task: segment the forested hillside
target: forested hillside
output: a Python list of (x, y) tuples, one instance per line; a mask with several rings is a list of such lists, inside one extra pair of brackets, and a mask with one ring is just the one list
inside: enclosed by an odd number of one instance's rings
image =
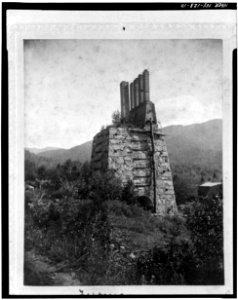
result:
[[(59, 148), (51, 150), (42, 151), (37, 153), (37, 156), (40, 156), (44, 158), (51, 159), (55, 164), (59, 163), (63, 163), (69, 159), (75, 161), (79, 161), (82, 163), (87, 162), (85, 161), (90, 161), (91, 158), (92, 142), (91, 140), (80, 145), (73, 147), (69, 149), (63, 149)], [(29, 147), (28, 151), (31, 152), (31, 150)]]
[[(163, 131), (165, 135), (173, 177), (177, 203), (182, 203), (193, 200), (197, 193), (197, 186), (205, 181), (222, 181), (222, 120), (216, 119), (200, 124), (196, 124), (185, 126), (180, 125), (165, 127)], [(47, 170), (54, 168), (59, 164), (62, 165), (68, 160), (77, 162), (77, 166), (91, 160), (92, 141), (89, 141), (81, 145), (68, 149), (57, 149), (40, 152), (38, 156), (26, 151), (26, 170), (32, 173), (37, 173), (36, 169), (42, 166)]]
[[(164, 127), (163, 132), (166, 136), (167, 146), (171, 163), (188, 164), (196, 164), (202, 166), (210, 165), (213, 167), (221, 168), (222, 152), (222, 120), (216, 119), (204, 123), (185, 126), (180, 125)], [(60, 149), (60, 148), (51, 150), (43, 151), (38, 150), (38, 156), (44, 157), (62, 163), (69, 159), (76, 161), (77, 160), (83, 163), (86, 161), (90, 161), (91, 157), (92, 141), (87, 142), (69, 149)], [(28, 151), (32, 152), (29, 147)]]
[(193, 200), (197, 195), (197, 186), (206, 181), (222, 181), (222, 120), (216, 119), (200, 124), (196, 124), (185, 126), (171, 126), (164, 128), (163, 132), (166, 134), (166, 139), (170, 162), (173, 176), (174, 186), (176, 194), (177, 203), (182, 203)]
[(166, 139), (170, 160), (172, 163), (189, 164), (196, 164), (201, 166), (210, 165), (213, 167), (216, 165), (219, 169), (221, 167), (222, 157), (222, 120), (218, 119), (210, 121), (204, 123), (185, 126), (170, 126), (163, 129), (164, 134), (166, 134)]
[[(59, 150), (62, 148), (52, 147), (48, 147), (44, 148), (27, 148), (25, 149), (32, 153), (37, 154), (41, 153), (42, 152), (50, 151), (55, 150)], [(64, 150), (66, 149), (61, 149)]]

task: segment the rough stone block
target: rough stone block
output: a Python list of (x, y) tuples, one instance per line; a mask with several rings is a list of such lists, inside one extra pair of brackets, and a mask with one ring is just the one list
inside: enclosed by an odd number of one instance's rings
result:
[(149, 159), (148, 158), (148, 154), (145, 152), (138, 152), (134, 154), (133, 160)]
[(133, 175), (139, 177), (146, 177), (151, 176), (151, 170), (147, 169), (133, 169)]
[(151, 162), (150, 162), (146, 159), (142, 159), (144, 160), (134, 160), (133, 163), (133, 168), (151, 168)]
[[(135, 128), (129, 129), (125, 127), (112, 127), (95, 137), (93, 142), (92, 159), (92, 166), (93, 170), (105, 170), (106, 168), (115, 170), (115, 174), (121, 179), (124, 185), (128, 180), (132, 180), (134, 184), (136, 193), (139, 195), (146, 195), (153, 201), (154, 196), (153, 191), (152, 152), (152, 146), (149, 132), (142, 129)], [(156, 154), (154, 155), (156, 171), (156, 187), (157, 211), (159, 214), (166, 213), (167, 210), (176, 206), (172, 179), (166, 146), (165, 142), (161, 136), (155, 136), (154, 142)]]
[(140, 186), (147, 186), (151, 184), (151, 178), (149, 177), (135, 177), (135, 175), (133, 181), (135, 185)]

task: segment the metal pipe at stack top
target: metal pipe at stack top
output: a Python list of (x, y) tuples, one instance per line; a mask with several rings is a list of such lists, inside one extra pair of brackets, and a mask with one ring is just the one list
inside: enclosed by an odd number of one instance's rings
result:
[(130, 109), (132, 110), (135, 106), (134, 91), (134, 85), (132, 82), (130, 85)]
[(139, 106), (139, 81), (137, 77), (134, 81), (134, 88), (135, 102), (135, 107)]
[(128, 117), (129, 111), (129, 86), (128, 82), (123, 81), (120, 85), (121, 103), (121, 117), (122, 119), (126, 119)]
[(124, 88), (125, 104), (125, 116), (126, 120), (128, 119), (129, 115), (129, 106), (130, 108), (129, 100), (130, 102), (129, 97), (129, 83), (127, 82), (125, 82)]
[(124, 83), (126, 82), (121, 82), (120, 84), (120, 88), (121, 104), (121, 118), (124, 119), (126, 114), (125, 109), (125, 103), (124, 88)]
[(150, 97), (149, 84), (149, 72), (148, 70), (144, 70), (143, 74), (144, 88), (144, 101), (150, 101)]
[(139, 104), (144, 103), (144, 84), (143, 75), (140, 74), (139, 77), (139, 103), (141, 103)]
[(136, 108), (136, 90), (135, 79), (133, 82), (133, 88), (134, 94), (133, 92), (134, 96), (134, 108)]

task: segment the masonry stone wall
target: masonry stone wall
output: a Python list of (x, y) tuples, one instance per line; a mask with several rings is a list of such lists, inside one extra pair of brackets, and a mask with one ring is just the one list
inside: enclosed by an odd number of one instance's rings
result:
[(107, 170), (114, 170), (116, 175), (126, 184), (129, 180), (133, 181), (137, 195), (149, 197), (155, 209), (156, 213), (160, 214), (175, 213), (177, 209), (172, 178), (167, 149), (164, 136), (158, 127), (154, 103), (150, 101), (149, 86), (149, 72), (146, 70), (141, 74), (130, 84), (124, 81), (120, 83), (122, 125), (118, 126), (110, 126), (100, 132), (94, 137), (92, 153), (92, 168), (93, 172), (103, 172)]
[[(149, 131), (138, 128), (116, 127), (109, 127), (95, 136), (92, 157), (92, 167), (93, 171), (114, 170), (116, 175), (121, 179), (125, 185), (130, 179), (134, 182), (135, 190), (138, 196), (149, 196), (153, 205), (153, 193), (152, 156), (151, 140)], [(156, 213), (161, 214), (172, 213), (176, 211), (176, 204), (170, 167), (167, 150), (164, 137), (161, 133), (154, 133), (154, 143), (156, 151), (154, 157), (155, 163), (156, 185)]]
[(109, 143), (109, 128), (102, 130), (94, 137), (92, 147), (92, 155), (91, 159), (92, 169), (95, 173), (95, 171), (105, 172), (108, 168), (108, 161)]

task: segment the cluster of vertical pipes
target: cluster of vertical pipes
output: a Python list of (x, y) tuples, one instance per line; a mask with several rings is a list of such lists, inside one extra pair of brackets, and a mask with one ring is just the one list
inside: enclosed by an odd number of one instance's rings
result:
[(129, 113), (129, 112), (142, 104), (147, 101), (150, 101), (149, 84), (149, 72), (148, 70), (144, 70), (142, 74), (138, 74), (140, 75), (131, 83), (130, 84), (130, 92), (129, 89), (129, 83), (124, 81), (120, 83), (121, 103), (121, 115), (122, 119), (128, 119)]

